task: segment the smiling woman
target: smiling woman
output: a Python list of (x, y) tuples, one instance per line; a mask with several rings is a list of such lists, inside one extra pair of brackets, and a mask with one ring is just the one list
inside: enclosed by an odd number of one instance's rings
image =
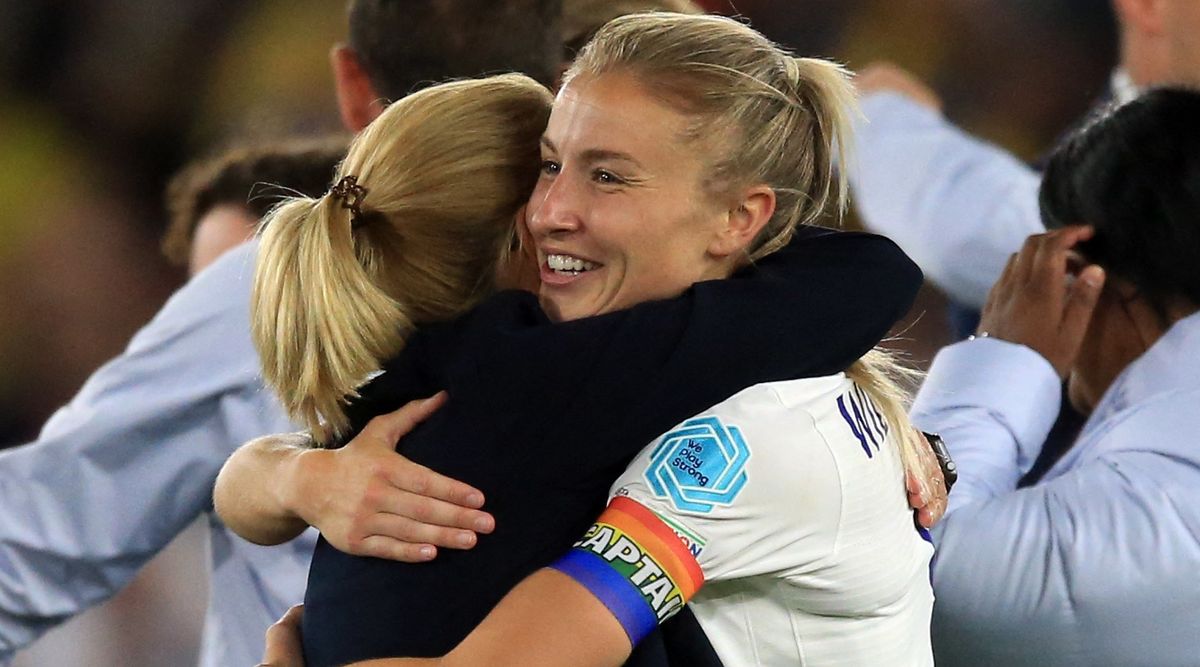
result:
[[(531, 198), (529, 226), (542, 268), (540, 297), (548, 313), (560, 319), (574, 319), (625, 308), (640, 302), (674, 296), (695, 282), (728, 276), (733, 246), (726, 240), (738, 230), (725, 225), (729, 207), (703, 192), (704, 159), (675, 134), (689, 119), (650, 97), (633, 76), (617, 74), (595, 79), (574, 81), (561, 91), (542, 142), (542, 174)], [(761, 208), (774, 205), (767, 187), (748, 202)], [(755, 224), (747, 210), (746, 223)]]
[[(456, 321), (388, 333), (405, 347), (375, 358), (383, 373), (356, 391), (345, 413), (352, 451), (391, 432), (367, 421), (412, 399), (448, 389), (448, 404), (400, 441), (401, 454), (484, 491), (496, 527), (469, 551), (445, 551), (429, 564), (404, 564), (346, 554), (323, 538), (314, 554), (304, 617), (304, 653), (311, 665), (324, 665), (392, 655), (439, 656), (469, 664), (665, 664), (746, 664), (749, 650), (778, 662), (806, 655), (839, 655), (863, 663), (928, 664), (929, 546), (919, 535), (906, 500), (899, 444), (910, 430), (882, 375), (858, 361), (906, 310), (921, 279), (914, 266), (884, 238), (801, 228), (843, 197), (831, 163), (835, 144), (846, 145), (844, 117), (851, 90), (843, 70), (823, 61), (792, 59), (748, 27), (723, 18), (665, 15), (632, 16), (606, 25), (569, 74), (541, 138), (541, 171), (531, 164), (527, 240), (542, 279), (537, 298), (522, 292), (499, 292)], [(316, 336), (326, 312), (296, 308), (298, 279), (322, 299), (356, 298), (368, 288), (403, 310), (410, 287), (388, 274), (426, 239), (405, 234), (412, 217), (375, 208), (392, 200), (394, 187), (369, 175), (388, 173), (391, 160), (427, 168), (415, 146), (436, 147), (445, 159), (470, 146), (436, 141), (447, 129), (430, 124), (382, 149), (383, 129), (359, 136), (339, 177), (362, 176), (343, 193), (310, 207), (327, 215), (292, 222), (354, 250), (362, 266), (344, 268), (263, 247), (259, 289), (292, 314), (287, 335)], [(254, 493), (260, 478), (234, 494), (221, 486), (217, 509), (236, 531), (261, 540), (263, 526), (222, 501)], [(478, 198), (469, 179), (445, 179), (436, 195), (448, 203)], [(319, 493), (285, 492), (284, 518), (319, 517), (303, 498), (329, 497)], [(271, 354), (309, 367), (319, 381), (323, 362), (277, 344)], [(334, 349), (363, 330), (347, 320), (322, 345)], [(400, 237), (395, 254), (376, 261), (373, 247), (385, 233)], [(359, 283), (343, 289), (321, 277), (345, 270)], [(767, 628), (803, 627), (805, 636), (783, 639)], [(523, 578), (555, 560), (507, 597), (489, 618), (487, 613)], [(306, 460), (327, 460), (339, 452), (315, 451)], [(425, 234), (457, 235), (433, 223)], [(657, 76), (691, 85), (659, 87)], [(431, 223), (451, 211), (427, 210)], [(722, 619), (754, 616), (747, 626)], [(843, 371), (871, 380), (861, 387)], [(451, 130), (468, 138), (474, 127)]]

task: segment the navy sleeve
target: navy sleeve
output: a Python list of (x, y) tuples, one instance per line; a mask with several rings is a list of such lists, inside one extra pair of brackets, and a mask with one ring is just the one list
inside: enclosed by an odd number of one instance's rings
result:
[[(346, 556), (321, 541), (315, 551), (307, 595), (303, 635), (308, 663), (317, 666), (390, 655), (442, 655), (471, 631), (502, 596), (530, 572), (560, 557), (603, 509), (609, 487), (643, 446), (673, 425), (747, 387), (771, 380), (826, 375), (843, 369), (872, 347), (909, 308), (922, 277), (893, 243), (873, 235), (805, 230), (786, 248), (731, 279), (698, 284), (677, 298), (645, 304), (624, 311), (558, 324), (547, 322), (532, 294), (499, 293), (463, 319), (404, 350), (408, 360), (386, 372), (363, 397), (380, 406), (400, 403), (392, 393), (449, 389), (450, 402), (401, 441), (402, 452), (412, 460), (483, 490), (498, 528), (469, 551), (444, 550), (434, 562), (413, 565)], [(401, 377), (423, 368), (429, 372), (414, 380)], [(646, 663), (661, 665), (661, 652)]]
[[(872, 348), (910, 308), (923, 279), (919, 270), (894, 243), (877, 235), (811, 229), (791, 242), (787, 247), (731, 279), (699, 283), (679, 298), (644, 304), (623, 312), (559, 325), (573, 334), (546, 339), (539, 353), (528, 355), (532, 376), (554, 377), (555, 366), (564, 367), (569, 350), (592, 349), (592, 369), (570, 383), (576, 396), (559, 425), (566, 432), (593, 431), (596, 441), (612, 443), (603, 450), (611, 454), (614, 468), (673, 424), (750, 386), (764, 382), (828, 375), (843, 370)], [(557, 448), (542, 455), (551, 456), (568, 450)]]

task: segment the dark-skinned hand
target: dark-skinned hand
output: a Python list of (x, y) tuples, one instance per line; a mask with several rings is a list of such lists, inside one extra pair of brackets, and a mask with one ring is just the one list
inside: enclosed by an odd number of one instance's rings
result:
[(1041, 354), (1062, 378), (1066, 377), (1075, 361), (1105, 281), (1105, 272), (1097, 265), (1080, 266), (1080, 259), (1073, 249), (1078, 243), (1091, 238), (1094, 232), (1090, 226), (1071, 226), (1047, 233), (1030, 236), (1019, 253), (1011, 256), (1001, 277), (992, 289), (980, 320), (978, 334), (1024, 345)]

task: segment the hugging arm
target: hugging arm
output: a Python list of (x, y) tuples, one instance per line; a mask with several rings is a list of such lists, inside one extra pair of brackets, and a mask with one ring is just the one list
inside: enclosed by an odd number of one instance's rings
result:
[[(686, 605), (707, 581), (770, 575), (800, 566), (828, 552), (835, 531), (827, 531), (841, 492), (831, 472), (837, 467), (806, 410), (780, 410), (764, 416), (753, 403), (758, 420), (750, 425), (738, 407), (704, 419), (733, 420), (744, 425), (743, 435), (756, 448), (746, 464), (746, 482), (728, 498), (728, 505), (714, 507), (708, 514), (681, 511), (670, 499), (656, 496), (646, 475), (653, 466), (655, 447), (648, 447), (613, 486), (618, 489), (608, 507), (565, 556), (519, 583), (460, 644), (433, 665), (541, 665), (545, 666), (620, 665), (628, 658), (633, 646)], [(368, 664), (420, 665), (425, 662), (396, 660)], [(795, 456), (796, 440), (811, 445), (802, 456)]]
[(436, 556), (436, 547), (467, 548), (475, 544), (475, 531), (491, 532), (492, 517), (476, 509), (483, 504), (483, 495), (474, 488), (438, 474), (395, 453), (396, 442), (445, 403), (446, 395), (441, 393), (430, 398), (412, 402), (397, 411), (376, 417), (350, 442), (338, 449), (315, 448), (308, 433), (267, 436), (247, 443), (231, 456), (218, 477), (213, 497), (218, 512), (227, 525), (245, 539), (262, 544), (277, 544), (294, 538), (309, 525), (317, 527), (331, 544), (348, 553), (412, 562), (426, 561)]
[(556, 570), (544, 569), (533, 574), (511, 591), (476, 629), (445, 657), (431, 659), (409, 658), (386, 658), (354, 663), (354, 667), (474, 667), (480, 665), (500, 667), (616, 667), (624, 663), (633, 648), (630, 639), (612, 612), (590, 591), (574, 579)]
[(179, 290), (149, 324), (140, 330), (123, 353), (94, 373), (75, 397), (48, 421), (36, 441), (0, 453), (0, 597), (0, 662), (56, 624), (114, 595), (179, 532), (210, 508), (212, 481), (236, 437), (286, 428), (286, 419), (259, 393), (255, 357), (247, 332), (248, 290), (243, 279), (251, 246), (234, 251)]
[[(546, 569), (536, 572), (510, 592), (476, 630), (448, 655), (438, 658), (385, 658), (353, 663), (353, 667), (476, 667), (480, 665), (499, 667), (601, 667), (622, 665), (631, 653), (631, 642), (617, 619), (587, 588), (561, 572)], [(303, 667), (299, 633), (301, 607), (295, 607), (268, 632), (266, 653), (262, 665), (270, 667)]]

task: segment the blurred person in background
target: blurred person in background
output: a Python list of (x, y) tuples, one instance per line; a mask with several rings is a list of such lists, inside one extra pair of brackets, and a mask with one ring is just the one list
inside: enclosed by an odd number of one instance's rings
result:
[[(941, 113), (941, 103), (936, 93), (913, 75), (893, 65), (882, 63), (863, 68), (857, 80), (865, 116), (857, 127), (857, 157), (850, 174), (858, 212), (866, 226), (895, 240), (952, 299), (977, 311), (981, 307), (1011, 253), (1019, 249), (1027, 236), (1044, 230), (1036, 205), (1040, 172), (1001, 149), (978, 140), (954, 127)], [(1165, 84), (1200, 85), (1200, 3), (1193, 0), (1112, 0), (1119, 24), (1120, 59), (1102, 103), (1129, 101), (1146, 87)]]
[(327, 190), (338, 162), (344, 157), (349, 140), (341, 136), (324, 139), (299, 139), (265, 145), (237, 147), (190, 164), (173, 177), (167, 188), (166, 200), (169, 222), (162, 243), (163, 252), (171, 262), (187, 269), (189, 276), (194, 276), (226, 252), (252, 238), (260, 220), (283, 198), (296, 195), (317, 196)]
[[(172, 538), (198, 516), (209, 516), (211, 560), (211, 595), (204, 631), (202, 663), (208, 665), (253, 664), (261, 653), (261, 635), (268, 625), (301, 597), (313, 537), (274, 550), (253, 546), (230, 535), (211, 513), (211, 490), (217, 471), (236, 444), (259, 435), (294, 428), (261, 381), (249, 333), (250, 245), (233, 251), (179, 291), (118, 357), (94, 374), (77, 396), (45, 425), (37, 441), (0, 454), (0, 495), (6, 510), (0, 520), (0, 660), (4, 660), (52, 626), (114, 594)], [(437, 80), (508, 70), (526, 71), (548, 84), (553, 80), (561, 51), (557, 0), (499, 3), (462, 1), (418, 5), (380, 0), (358, 0), (350, 6), (350, 44), (336, 47), (331, 55), (340, 111), (348, 130), (359, 130), (390, 101)], [(468, 495), (463, 485), (438, 486), (457, 500)], [(459, 518), (472, 526), (475, 513)]]
[[(950, 310), (956, 340), (975, 330), (979, 310), (1009, 255), (1020, 247), (1025, 237), (1044, 229), (1037, 210), (1038, 170), (997, 147), (974, 138), (952, 125), (941, 113), (941, 103), (936, 93), (909, 73), (889, 63), (865, 67), (858, 80), (865, 118), (859, 127), (858, 159), (850, 173), (858, 211), (866, 227), (895, 239), (956, 304)], [(1131, 101), (1144, 87), (1167, 83), (1200, 85), (1200, 3), (1193, 0), (1112, 0), (1119, 28), (1119, 61), (1101, 103)], [(1085, 419), (1061, 399), (1061, 413), (1023, 484), (1036, 481), (1075, 438)]]
[(563, 0), (562, 23), (563, 55), (563, 63), (562, 67), (564, 72), (582, 48), (588, 42), (598, 29), (612, 19), (629, 14), (648, 11), (664, 11), (687, 14), (699, 14), (704, 12), (703, 8), (690, 0)]
[[(1051, 154), (1039, 195), (1042, 219), (1053, 232), (1032, 236), (1010, 261), (983, 311), (979, 337), (947, 347), (937, 357), (912, 409), (915, 424), (944, 434), (960, 468), (945, 520), (932, 531), (939, 552), (933, 571), (935, 593), (934, 644), (938, 665), (1180, 666), (1196, 664), (1200, 598), (1200, 452), (1195, 435), (1200, 428), (1200, 161), (1200, 94), (1192, 89), (1154, 89), (1090, 122)], [(1089, 419), (1068, 453), (1036, 484), (1017, 489), (1017, 481), (1032, 464), (1056, 415), (1062, 380), (1067, 379), (1070, 401)]]

